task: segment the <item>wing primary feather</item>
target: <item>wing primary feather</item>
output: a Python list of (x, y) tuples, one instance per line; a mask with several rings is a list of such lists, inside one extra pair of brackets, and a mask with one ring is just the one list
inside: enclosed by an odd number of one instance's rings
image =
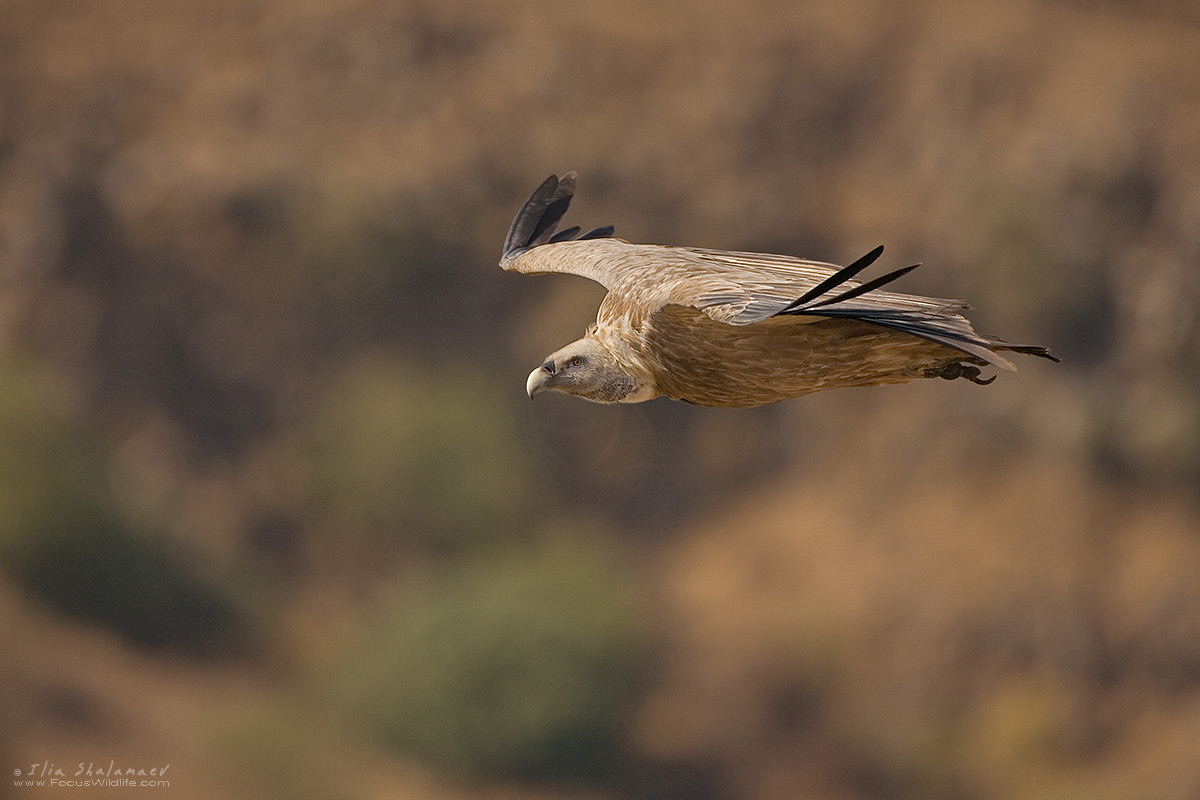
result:
[(558, 223), (565, 214), (573, 197), (576, 177), (575, 172), (569, 172), (561, 178), (546, 207), (537, 222), (530, 240), (526, 243), (526, 247), (534, 247), (547, 242), (553, 234)]
[(551, 236), (548, 243), (555, 243), (570, 240), (581, 230), (580, 226), (573, 226), (558, 232)]
[(607, 225), (594, 228), (577, 237), (579, 241), (592, 239), (605, 238), (612, 236), (615, 229), (613, 225)]
[(570, 172), (560, 178), (552, 174), (529, 196), (515, 217), (505, 241), (501, 260), (512, 257), (521, 251), (548, 241), (568, 207), (574, 192), (576, 173)]
[(845, 301), (864, 294), (889, 283), (916, 269), (921, 264), (915, 264), (886, 274), (864, 283), (844, 293), (829, 299), (818, 302), (805, 307), (805, 310), (821, 307)]
[(779, 313), (786, 314), (819, 297), (834, 287), (843, 283), (871, 265), (882, 253), (885, 248), (881, 245), (875, 248), (851, 264), (839, 270), (787, 305)]
[(526, 247), (533, 237), (533, 233), (539, 221), (559, 187), (559, 178), (555, 175), (550, 175), (528, 197), (515, 216), (505, 240), (503, 250), (503, 257), (507, 258)]

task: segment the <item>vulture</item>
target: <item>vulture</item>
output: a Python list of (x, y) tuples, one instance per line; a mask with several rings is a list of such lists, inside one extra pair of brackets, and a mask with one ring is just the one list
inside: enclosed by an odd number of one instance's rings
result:
[(969, 307), (962, 301), (886, 292), (880, 288), (916, 268), (912, 265), (861, 283), (852, 279), (881, 256), (880, 246), (846, 267), (781, 255), (630, 243), (614, 237), (611, 225), (581, 233), (578, 226), (555, 232), (574, 194), (576, 174), (548, 177), (521, 206), (505, 238), (500, 267), (525, 274), (570, 273), (597, 281), (608, 290), (586, 335), (549, 355), (527, 378), (528, 396), (552, 389), (599, 403), (637, 403), (661, 396), (703, 406), (748, 408), (833, 388), (901, 383), (920, 378), (964, 379), (983, 385), (996, 378), (980, 378), (983, 365), (1015, 372), (1015, 366), (1001, 352), (1022, 353), (1058, 361), (1045, 347), (1014, 344), (976, 332), (959, 312)]

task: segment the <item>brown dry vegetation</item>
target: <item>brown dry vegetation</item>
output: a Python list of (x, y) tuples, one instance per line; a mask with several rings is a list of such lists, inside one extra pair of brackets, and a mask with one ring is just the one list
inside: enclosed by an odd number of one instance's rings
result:
[[(595, 798), (1200, 798), (1200, 105), (1200, 13), (1186, 0), (1127, 2), (604, 2), (554, 7), (528, 2), (8, 0), (0, 5), (0, 525), (0, 768), (93, 761), (172, 765), (171, 798)], [(517, 279), (494, 267), (514, 207), (550, 171), (581, 174), (573, 218), (635, 240), (776, 251), (845, 262), (883, 241), (889, 265), (924, 261), (905, 288), (971, 300), (980, 329), (1054, 348), (1063, 365), (1028, 363), (987, 389), (941, 382), (821, 395), (744, 413), (667, 404), (608, 408), (522, 394), (523, 375), (588, 322), (601, 293), (581, 280)], [(51, 796), (4, 783), (0, 796)]]

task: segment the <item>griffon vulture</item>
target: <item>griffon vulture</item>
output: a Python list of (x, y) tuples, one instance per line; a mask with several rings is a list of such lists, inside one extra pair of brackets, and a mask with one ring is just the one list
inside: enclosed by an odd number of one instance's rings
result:
[(576, 173), (548, 177), (521, 206), (506, 237), (500, 267), (525, 274), (570, 273), (596, 280), (609, 291), (599, 306), (597, 319), (582, 338), (549, 355), (527, 378), (528, 395), (553, 389), (601, 403), (639, 402), (662, 396), (704, 406), (743, 407), (763, 405), (825, 389), (906, 382), (918, 378), (964, 378), (983, 385), (979, 366), (990, 365), (1015, 372), (1014, 364), (997, 351), (1014, 351), (1056, 360), (1045, 347), (1013, 344), (975, 332), (959, 311), (967, 308), (965, 302), (885, 292), (878, 289), (916, 267), (912, 265), (860, 284), (852, 279), (881, 255), (881, 246), (845, 267), (779, 255), (628, 243), (613, 237), (609, 225), (579, 235), (579, 226), (554, 233), (574, 193)]

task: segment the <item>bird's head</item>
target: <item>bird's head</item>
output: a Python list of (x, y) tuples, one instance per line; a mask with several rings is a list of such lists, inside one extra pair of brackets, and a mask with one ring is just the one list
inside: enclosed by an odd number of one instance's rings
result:
[(531, 397), (544, 390), (557, 390), (599, 403), (638, 402), (655, 396), (652, 382), (638, 377), (632, 369), (614, 354), (610, 347), (591, 334), (551, 354), (540, 366), (532, 371), (527, 381), (527, 393)]

